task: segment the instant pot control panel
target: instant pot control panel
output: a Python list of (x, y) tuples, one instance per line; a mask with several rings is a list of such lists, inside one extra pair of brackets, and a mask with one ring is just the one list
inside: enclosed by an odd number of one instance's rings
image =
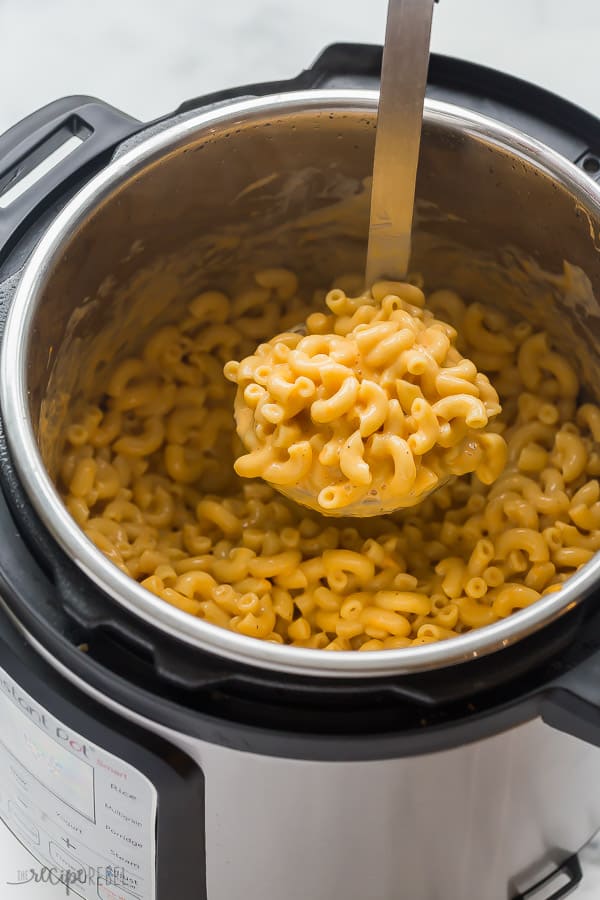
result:
[[(181, 751), (106, 708), (57, 672), (52, 662), (75, 679), (140, 716), (218, 745), (274, 756), (327, 760), (364, 760), (426, 753), (482, 738), (539, 715), (553, 725), (600, 746), (600, 617), (585, 603), (556, 624), (508, 649), (446, 672), (353, 682), (281, 676), (213, 658), (160, 633), (104, 596), (48, 536), (19, 485), (0, 425), (0, 722), (0, 818), (41, 863), (65, 869), (111, 867), (123, 873), (121, 884), (74, 888), (82, 897), (109, 900), (202, 900), (203, 773)], [(145, 124), (90, 97), (73, 97), (51, 104), (0, 136), (0, 322), (4, 321), (24, 261), (54, 215), (84, 182), (107, 163), (123, 142), (140, 140), (181, 116), (241, 97), (315, 88), (377, 88), (382, 48), (342, 44), (329, 47), (310, 68), (293, 81), (247, 86), (188, 101), (170, 115)], [(431, 59), (428, 96), (459, 104), (510, 123), (562, 153), (594, 179), (600, 180), (600, 123), (593, 116), (529, 84), (485, 68), (433, 54)], [(41, 174), (40, 164), (73, 137), (75, 149)], [(21, 193), (17, 188), (27, 176), (32, 186)], [(177, 869), (168, 871), (169, 859), (177, 859)]]
[(204, 860), (204, 779), (201, 769), (179, 749), (114, 714), (76, 690), (36, 654), (4, 615), (0, 627), (0, 820), (44, 870), (54, 873), (55, 882), (63, 881), (65, 890), (86, 900), (170, 900), (203, 900), (206, 896)]

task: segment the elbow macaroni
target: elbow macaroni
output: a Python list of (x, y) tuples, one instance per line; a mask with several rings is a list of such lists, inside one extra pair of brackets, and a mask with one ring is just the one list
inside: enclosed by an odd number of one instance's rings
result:
[[(313, 313), (306, 321), (306, 334), (284, 333), (259, 346), (252, 356), (225, 364), (224, 376), (237, 385), (235, 408), (238, 435), (249, 452), (237, 458), (233, 468), (241, 477), (262, 477), (293, 499), (329, 515), (372, 516), (415, 505), (449, 476), (476, 472), (480, 480), (489, 484), (497, 478), (506, 463), (506, 445), (501, 435), (481, 433), (501, 410), (495, 390), (470, 360), (463, 358), (455, 347), (456, 331), (425, 309), (425, 295), (414, 285), (379, 281), (368, 294), (353, 299), (336, 287), (325, 297), (330, 314)], [(473, 305), (465, 314), (465, 334), (480, 334), (484, 311)], [(498, 353), (513, 346), (507, 336), (489, 333), (483, 344)]]
[[(458, 329), (461, 348), (467, 356), (442, 367), (453, 331), (446, 325), (423, 335), (425, 352), (404, 346), (392, 321), (372, 321), (374, 307), (354, 308), (340, 290), (329, 295), (331, 312), (344, 331), (328, 346), (332, 367), (316, 382), (314, 358), (331, 321), (321, 313), (311, 315), (310, 345), (295, 382), (274, 377), (271, 365), (250, 400), (258, 405), (268, 382), (273, 404), (265, 403), (265, 423), (277, 418), (279, 408), (324, 400), (317, 417), (331, 423), (353, 396), (362, 418), (348, 445), (332, 441), (326, 451), (361, 493), (371, 465), (361, 450), (370, 439), (374, 466), (384, 465), (392, 478), (407, 479), (409, 460), (441, 448), (450, 454), (465, 437), (466, 412), (498, 403), (482, 371), (492, 374), (504, 407), (478, 440), (506, 441), (509, 463), (492, 485), (473, 473), (444, 485), (417, 507), (385, 517), (330, 519), (292, 503), (264, 482), (241, 480), (232, 468), (240, 449), (231, 412), (234, 389), (222, 376), (223, 365), (233, 356), (242, 359), (281, 322), (289, 327), (311, 312), (300, 297), (293, 273), (271, 268), (257, 274), (255, 286), (231, 298), (218, 291), (207, 291), (190, 301), (186, 316), (178, 323), (151, 334), (139, 353), (117, 366), (86, 408), (75, 410), (65, 426), (60, 488), (69, 512), (92, 541), (118, 567), (164, 601), (211, 624), (267, 641), (317, 649), (371, 651), (420, 646), (493, 623), (561, 588), (564, 581), (600, 549), (600, 407), (590, 402), (577, 405), (577, 378), (569, 362), (525, 322), (511, 324), (501, 313), (477, 304), (469, 306), (453, 291), (437, 291), (427, 297), (428, 308)], [(402, 353), (413, 379), (397, 379), (396, 403), (380, 382), (357, 379), (328, 406), (340, 389), (339, 367), (353, 367), (353, 358), (345, 341), (355, 322), (362, 324), (361, 350), (373, 365), (389, 368)], [(446, 413), (457, 395), (462, 418), (443, 420), (429, 401), (435, 389)], [(303, 444), (302, 431), (279, 422), (281, 449)], [(423, 302), (419, 289), (407, 284), (402, 293), (406, 303)], [(374, 299), (381, 305), (396, 286), (383, 285)], [(301, 471), (305, 461), (300, 448), (292, 462)], [(326, 395), (316, 397), (316, 384), (329, 386)], [(285, 347), (298, 347), (296, 334)], [(387, 421), (391, 434), (379, 432)]]

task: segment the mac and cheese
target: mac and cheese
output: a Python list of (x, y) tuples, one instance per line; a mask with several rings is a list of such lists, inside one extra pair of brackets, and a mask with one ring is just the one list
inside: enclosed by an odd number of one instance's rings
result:
[[(427, 296), (427, 307), (457, 330), (457, 349), (492, 378), (503, 408), (493, 421), (490, 436), (502, 436), (508, 446), (507, 466), (491, 486), (473, 473), (445, 484), (416, 508), (385, 517), (331, 519), (290, 502), (266, 483), (238, 478), (232, 466), (241, 451), (231, 411), (235, 389), (223, 376), (223, 365), (232, 358), (242, 359), (278, 329), (289, 329), (322, 304), (323, 294), (307, 304), (301, 297), (294, 274), (283, 269), (257, 273), (255, 285), (234, 297), (208, 290), (188, 303), (187, 314), (176, 324), (155, 331), (136, 355), (118, 364), (85, 408), (74, 410), (65, 429), (60, 484), (67, 508), (88, 536), (116, 565), (166, 602), (219, 627), (282, 644), (322, 649), (365, 651), (409, 647), (445, 639), (490, 624), (556, 590), (600, 549), (600, 408), (592, 403), (578, 404), (578, 379), (569, 361), (526, 322), (513, 323), (500, 312), (477, 303), (468, 305), (452, 291), (437, 291)], [(337, 285), (349, 295), (357, 287), (341, 280)]]
[[(372, 516), (415, 505), (449, 477), (474, 472), (483, 483), (490, 484), (505, 469), (506, 444), (502, 436), (486, 426), (502, 410), (489, 379), (455, 349), (456, 331), (425, 308), (425, 294), (413, 284), (381, 281), (359, 297), (350, 297), (338, 287), (325, 296), (329, 314), (312, 313), (306, 321), (304, 335), (291, 332), (279, 334), (240, 362), (227, 362), (224, 375), (237, 385), (235, 408), (238, 434), (248, 452), (236, 459), (234, 470), (245, 478), (262, 478), (293, 499), (329, 515)], [(506, 337), (493, 335), (496, 352)]]

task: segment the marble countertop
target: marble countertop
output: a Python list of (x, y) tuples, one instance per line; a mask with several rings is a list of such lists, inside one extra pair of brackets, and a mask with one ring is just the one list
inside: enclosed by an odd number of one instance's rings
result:
[[(326, 44), (338, 41), (383, 42), (387, 0), (157, 0), (0, 0), (0, 132), (38, 107), (62, 95), (78, 93), (95, 95), (141, 118), (150, 119), (177, 106), (184, 99), (221, 88), (250, 82), (291, 77), (309, 64)], [(600, 114), (600, 95), (596, 50), (600, 26), (600, 3), (593, 0), (473, 0), (440, 0), (434, 16), (433, 49), (500, 68), (541, 84)]]

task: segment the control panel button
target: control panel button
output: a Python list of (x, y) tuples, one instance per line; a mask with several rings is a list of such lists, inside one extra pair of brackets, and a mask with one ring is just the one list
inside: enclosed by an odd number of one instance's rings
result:
[(51, 841), (49, 845), (49, 851), (51, 859), (62, 869), (77, 871), (80, 867), (80, 862), (73, 856), (63, 851), (58, 845)]
[(12, 821), (17, 827), (18, 831), (35, 845), (40, 845), (40, 833), (34, 822), (25, 814), (21, 807), (19, 807), (15, 801), (11, 800), (9, 803), (9, 813)]

